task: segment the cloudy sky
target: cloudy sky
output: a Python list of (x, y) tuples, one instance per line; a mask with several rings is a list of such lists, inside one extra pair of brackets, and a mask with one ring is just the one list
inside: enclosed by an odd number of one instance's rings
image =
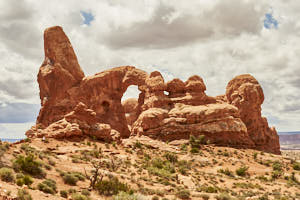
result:
[[(167, 81), (177, 77), (185, 80), (195, 73), (203, 78), (207, 87), (207, 94), (213, 96), (225, 93), (226, 85), (234, 76), (245, 73), (249, 73), (256, 77), (261, 84), (265, 94), (265, 101), (263, 105), (263, 115), (267, 117), (270, 124), (276, 126), (278, 131), (295, 131), (300, 130), (300, 23), (300, 5), (298, 1), (292, 0), (191, 0), (168, 1), (160, 0), (91, 0), (87, 1), (77, 0), (0, 0), (0, 138), (19, 138), (24, 136), (24, 132), (34, 123), (39, 109), (39, 92), (36, 77), (44, 56), (43, 47), (43, 30), (48, 27), (56, 25), (62, 26), (71, 41), (81, 66), (86, 75), (91, 75), (109, 68), (124, 65), (133, 65), (150, 72), (158, 69)], [(130, 86), (124, 97), (137, 96), (137, 89)]]

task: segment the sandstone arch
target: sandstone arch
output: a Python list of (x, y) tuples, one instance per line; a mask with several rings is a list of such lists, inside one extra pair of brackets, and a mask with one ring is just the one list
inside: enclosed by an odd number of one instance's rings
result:
[(147, 73), (132, 66), (128, 66), (118, 67), (98, 73), (92, 76), (85, 77), (78, 63), (77, 58), (70, 42), (61, 27), (55, 27), (45, 29), (44, 37), (45, 49), (45, 59), (39, 71), (38, 79), (40, 90), (41, 105), (42, 107), (38, 116), (37, 123), (45, 127), (64, 118), (68, 113), (72, 112), (79, 103), (82, 103), (95, 114), (93, 121), (95, 123), (102, 123), (109, 124), (111, 128), (117, 130), (121, 135), (121, 137), (128, 137), (130, 133), (128, 129), (123, 108), (121, 104), (121, 99), (124, 93), (130, 85), (135, 85), (142, 87), (145, 83)]
[[(261, 116), (261, 105), (264, 99), (263, 91), (257, 80), (249, 74), (237, 76), (229, 82), (226, 90), (226, 94), (215, 97), (207, 96), (205, 92), (206, 88), (204, 81), (200, 76), (194, 75), (184, 82), (179, 79), (174, 79), (166, 83), (158, 70), (148, 74), (144, 71), (131, 66), (116, 67), (85, 78), (71, 44), (61, 27), (53, 27), (45, 30), (44, 36), (45, 44), (45, 58), (38, 75), (38, 81), (40, 89), (41, 108), (36, 125), (26, 132), (27, 137), (39, 137), (43, 136), (61, 138), (91, 135), (104, 140), (111, 140), (138, 135), (145, 135), (157, 139), (168, 141), (180, 139), (188, 139), (190, 135), (197, 135), (204, 134), (213, 144), (243, 148), (252, 148), (274, 153), (280, 154), (279, 139), (275, 128), (270, 128), (266, 118)], [(126, 101), (121, 105), (121, 98), (130, 85), (137, 85), (140, 92), (138, 99)], [(125, 111), (132, 114), (130, 121), (131, 128), (129, 131)]]

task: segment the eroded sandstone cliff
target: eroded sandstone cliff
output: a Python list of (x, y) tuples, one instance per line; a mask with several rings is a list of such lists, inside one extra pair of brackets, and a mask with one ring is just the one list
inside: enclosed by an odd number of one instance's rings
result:
[[(40, 89), (41, 108), (36, 125), (26, 132), (27, 137), (51, 137), (58, 138), (79, 137), (89, 135), (105, 140), (111, 140), (129, 137), (135, 135), (144, 135), (157, 139), (168, 141), (179, 139), (186, 139), (193, 135), (205, 135), (210, 142), (218, 145), (242, 148), (252, 148), (279, 154), (279, 140), (275, 128), (270, 128), (266, 119), (261, 116), (261, 105), (264, 100), (263, 90), (255, 78), (248, 74), (238, 76), (229, 82), (226, 91), (226, 95), (221, 95), (217, 97), (210, 97), (205, 94), (206, 87), (202, 78), (196, 75), (192, 76), (184, 82), (179, 79), (175, 79), (166, 83), (160, 72), (156, 71), (149, 74), (132, 66), (117, 67), (94, 75), (85, 77), (69, 40), (61, 28), (57, 26), (46, 29), (44, 35), (45, 58), (38, 75), (38, 81)], [(131, 99), (121, 103), (121, 98), (130, 85), (137, 85), (140, 91), (139, 99)]]

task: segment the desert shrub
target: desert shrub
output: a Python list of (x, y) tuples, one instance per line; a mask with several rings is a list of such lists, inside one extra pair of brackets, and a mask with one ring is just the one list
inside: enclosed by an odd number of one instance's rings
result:
[(201, 192), (210, 193), (217, 193), (218, 192), (218, 188), (217, 187), (209, 186), (202, 185), (201, 187), (197, 188), (197, 191)]
[(16, 180), (17, 185), (21, 186), (25, 184), (26, 185), (30, 186), (33, 182), (32, 177), (28, 175), (18, 174), (17, 173), (16, 179), (17, 177), (17, 182)]
[(121, 193), (120, 191), (117, 195), (113, 196), (113, 200), (137, 200), (139, 199), (138, 196), (134, 195), (135, 194), (130, 194), (126, 192), (121, 191)]
[(281, 177), (283, 173), (282, 169), (282, 165), (279, 161), (275, 161), (272, 165), (273, 170), (271, 175), (272, 177), (272, 179), (276, 179)]
[(159, 200), (159, 197), (157, 196), (153, 196), (151, 200)]
[(247, 172), (247, 171), (249, 167), (245, 166), (244, 166), (242, 167), (241, 167), (237, 169), (236, 170), (236, 174), (239, 176), (246, 176)]
[(182, 190), (184, 189), (180, 190), (176, 193), (176, 197), (178, 197), (180, 199), (189, 199), (190, 198), (190, 194), (189, 190)]
[(86, 189), (85, 189), (81, 191), (81, 194), (86, 196), (90, 196), (90, 191), (89, 191)]
[(91, 199), (87, 196), (77, 193), (73, 193), (72, 196), (72, 200), (89, 200)]
[(13, 182), (15, 178), (14, 175), (14, 171), (12, 169), (3, 167), (3, 168), (0, 169), (0, 177), (2, 181), (9, 182)]
[(25, 157), (21, 155), (17, 157), (18, 158), (13, 161), (13, 167), (16, 172), (21, 171), (37, 177), (45, 177), (46, 174), (45, 173), (41, 168), (42, 164), (36, 160), (34, 156), (31, 154)]
[(199, 143), (202, 144), (206, 144), (206, 140), (205, 135), (200, 135), (198, 138)]
[(228, 176), (233, 177), (234, 176), (232, 172), (232, 170), (231, 172), (228, 168), (224, 170), (225, 169), (222, 169), (218, 170), (219, 173), (222, 173)]
[(193, 135), (191, 135), (189, 139), (189, 143), (192, 149), (193, 148), (200, 148), (200, 143), (197, 138)]
[(4, 155), (4, 154), (9, 148), (9, 144), (7, 143), (3, 143), (1, 144), (0, 145), (0, 167), (4, 166), (3, 165), (2, 159)]
[(217, 200), (232, 200), (232, 197), (229, 197), (231, 196), (225, 193), (223, 193), (215, 197)]
[(81, 181), (85, 180), (85, 179), (84, 175), (79, 172), (60, 172), (60, 176), (62, 177), (65, 184), (72, 185), (76, 185), (79, 180)]
[(196, 147), (192, 147), (190, 151), (190, 153), (194, 154), (199, 153), (199, 148)]
[(281, 177), (282, 175), (282, 171), (274, 170), (276, 171), (272, 171), (272, 175), (271, 173), (272, 179), (276, 179)]
[(61, 190), (60, 192), (60, 196), (64, 198), (67, 198), (68, 196), (68, 192), (64, 190)]
[(202, 144), (206, 144), (206, 140), (205, 135), (201, 135), (197, 137), (196, 137), (193, 135), (191, 135), (189, 141), (190, 146), (193, 148), (200, 148), (201, 143)]
[(142, 149), (142, 144), (138, 141), (137, 140), (134, 144), (134, 149), (137, 148)]
[(18, 190), (17, 194), (18, 200), (32, 200), (32, 198), (30, 194), (24, 189), (19, 189), (21, 190)]
[(168, 152), (164, 154), (164, 157), (169, 161), (172, 163), (176, 163), (178, 160), (178, 156), (177, 155), (173, 153)]
[(76, 184), (78, 180), (78, 178), (72, 174), (67, 174), (69, 173), (66, 174), (62, 177), (65, 184), (72, 185), (76, 185)]
[(300, 171), (300, 163), (298, 162), (294, 162), (296, 163), (292, 163), (294, 164), (292, 165), (294, 170), (296, 170)]
[(56, 164), (54, 160), (50, 159), (48, 159), (48, 163), (52, 166), (56, 166), (54, 165)]
[(279, 161), (275, 161), (272, 165), (273, 170), (276, 171), (282, 171), (282, 165)]
[(17, 178), (16, 183), (18, 186), (23, 186), (24, 184), (24, 183), (23, 179), (18, 179)]
[(95, 188), (99, 193), (99, 194), (108, 196), (115, 195), (122, 191), (124, 192), (128, 192), (130, 189), (128, 185), (119, 181), (118, 178), (114, 177), (108, 180), (103, 180), (96, 183)]
[(30, 146), (29, 144), (23, 143), (20, 148), (22, 149), (20, 150), (22, 150), (27, 154), (32, 154), (36, 152), (36, 149)]
[(175, 169), (173, 164), (167, 160), (163, 160), (160, 158), (155, 158), (153, 159), (152, 159), (147, 169), (149, 173), (154, 175), (166, 178), (170, 178), (171, 177), (172, 173), (175, 173)]
[(205, 194), (201, 194), (200, 197), (204, 200), (208, 200), (210, 198), (209, 195)]
[(181, 160), (177, 162), (178, 170), (181, 174), (186, 175), (187, 173), (187, 171), (191, 169), (191, 163), (185, 160)]
[(258, 153), (256, 152), (254, 152), (253, 157), (254, 159), (258, 159), (257, 158)]
[(74, 189), (72, 188), (70, 188), (69, 190), (68, 188), (68, 193), (71, 194), (78, 192)]
[(50, 179), (47, 179), (45, 180), (41, 183), (38, 184), (38, 188), (39, 190), (45, 192), (43, 193), (55, 194), (57, 192), (56, 189), (56, 182), (54, 180)]

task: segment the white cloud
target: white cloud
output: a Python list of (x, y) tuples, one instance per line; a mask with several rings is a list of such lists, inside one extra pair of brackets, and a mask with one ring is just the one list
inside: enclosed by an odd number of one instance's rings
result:
[[(0, 15), (0, 102), (13, 103), (18, 102), (39, 103), (38, 90), (36, 79), (38, 69), (43, 59), (43, 46), (42, 35), (45, 28), (55, 25), (61, 25), (71, 40), (79, 61), (86, 75), (90, 75), (112, 67), (123, 65), (134, 65), (149, 72), (156, 70), (160, 70), (167, 81), (175, 77), (185, 80), (190, 76), (196, 74), (203, 78), (207, 86), (207, 94), (212, 95), (223, 94), (229, 80), (242, 73), (252, 73), (262, 85), (265, 93), (265, 102), (263, 106), (263, 113), (278, 130), (284, 131), (299, 130), (300, 108), (300, 41), (299, 3), (291, 0), (256, 1), (244, 0), (196, 0), (171, 2), (166, 0), (157, 1), (147, 0), (138, 1), (130, 0), (102, 1), (92, 0), (84, 2), (80, 0), (53, 1), (11, 0), (0, 2), (0, 7), (4, 8)], [(263, 27), (263, 22), (265, 15), (272, 8), (273, 16), (279, 23), (278, 28), (268, 30)], [(79, 11), (91, 12), (94, 18), (89, 27), (83, 24), (83, 19)]]
[(25, 134), (26, 131), (30, 129), (30, 127), (34, 125), (34, 123), (0, 123), (0, 138), (11, 139), (21, 139), (26, 137)]

